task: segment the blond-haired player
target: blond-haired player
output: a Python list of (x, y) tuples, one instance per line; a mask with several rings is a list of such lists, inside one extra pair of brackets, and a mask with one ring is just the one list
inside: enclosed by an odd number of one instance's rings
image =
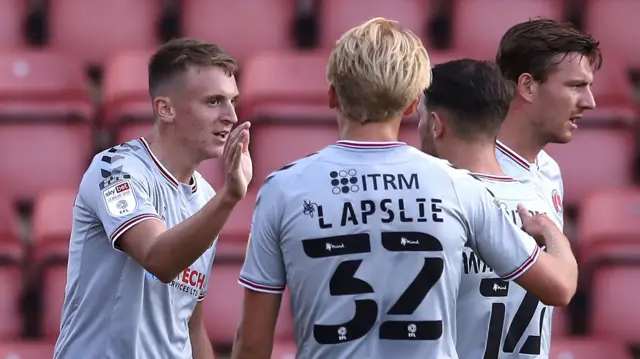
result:
[[(431, 68), (426, 50), (414, 34), (381, 17), (349, 30), (341, 37), (330, 57), (327, 71), (331, 107), (336, 109), (341, 140), (270, 175), (260, 190), (252, 222), (251, 241), (239, 281), (245, 288), (242, 320), (233, 352), (233, 359), (268, 359), (271, 355), (275, 325), (285, 284), (290, 288), (298, 358), (310, 359), (455, 358), (455, 301), (461, 275), (460, 259), (466, 244), (482, 253), (485, 260), (503, 277), (516, 278), (536, 265), (540, 252), (534, 239), (512, 224), (497, 206), (482, 184), (468, 174), (397, 140), (401, 118), (415, 110), (423, 88), (431, 84)], [(549, 228), (536, 217), (526, 217), (533, 232), (545, 236), (563, 236), (558, 229)], [(555, 290), (554, 294), (562, 295), (565, 291)]]

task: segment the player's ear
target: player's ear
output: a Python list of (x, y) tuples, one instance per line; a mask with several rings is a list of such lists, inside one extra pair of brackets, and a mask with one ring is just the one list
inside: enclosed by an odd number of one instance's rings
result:
[(517, 92), (518, 96), (528, 102), (532, 102), (534, 94), (537, 89), (538, 84), (532, 76), (532, 75), (528, 73), (524, 73), (519, 76), (517, 83)]
[(159, 121), (167, 123), (173, 122), (175, 118), (175, 110), (170, 99), (170, 98), (164, 96), (154, 97), (153, 103), (154, 111)]
[(439, 138), (443, 136), (444, 132), (444, 122), (443, 120), (437, 112), (433, 111), (429, 113), (429, 114), (432, 125), (430, 131), (431, 129), (431, 134), (433, 138)]
[(419, 102), (420, 102), (420, 98), (418, 98), (413, 101), (410, 104), (407, 109), (403, 112), (403, 116), (406, 117), (410, 116), (415, 112)]
[(339, 102), (336, 91), (333, 85), (331, 85), (328, 90), (329, 108), (334, 109), (338, 108)]

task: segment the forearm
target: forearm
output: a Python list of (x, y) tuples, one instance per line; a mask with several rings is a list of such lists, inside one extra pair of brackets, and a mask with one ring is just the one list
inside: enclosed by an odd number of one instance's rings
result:
[(203, 326), (197, 333), (192, 333), (191, 344), (192, 342), (192, 351), (193, 359), (215, 359), (214, 352), (206, 330)]
[(577, 287), (578, 267), (577, 262), (571, 248), (570, 242), (560, 230), (554, 228), (544, 235), (545, 239), (546, 252), (560, 263), (562, 267), (562, 271), (560, 271), (565, 277), (566, 281), (571, 283)]
[(231, 359), (269, 359), (271, 355), (272, 349), (272, 345), (251, 345), (242, 339), (241, 335), (237, 335), (234, 344)]
[(150, 248), (145, 259), (145, 263), (152, 263), (154, 267), (162, 266), (158, 271), (162, 276), (158, 278), (166, 282), (172, 280), (182, 271), (194, 262), (211, 246), (213, 241), (219, 234), (238, 201), (231, 198), (223, 189), (201, 209), (192, 216), (170, 229), (157, 236)]

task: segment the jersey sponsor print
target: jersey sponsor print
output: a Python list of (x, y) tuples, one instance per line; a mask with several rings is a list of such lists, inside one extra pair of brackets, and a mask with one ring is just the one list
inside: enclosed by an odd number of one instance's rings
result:
[[(399, 142), (372, 143), (341, 141), (313, 155), (286, 166), (268, 177), (259, 192), (252, 222), (251, 239), (239, 281), (246, 289), (279, 295), (289, 286), (295, 321), (295, 334), (299, 358), (371, 358), (457, 358), (455, 347), (457, 294), (462, 274), (460, 261), (465, 245), (480, 249), (486, 259), (503, 278), (514, 279), (536, 261), (539, 251), (534, 240), (512, 224), (497, 206), (483, 184), (464, 171), (453, 169), (447, 162), (426, 155), (414, 148)], [(496, 238), (514, 238), (506, 242)]]

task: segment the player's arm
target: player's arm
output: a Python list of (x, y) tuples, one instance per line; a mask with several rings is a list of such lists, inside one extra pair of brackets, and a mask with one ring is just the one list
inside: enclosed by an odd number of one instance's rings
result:
[(245, 287), (242, 315), (233, 348), (232, 359), (269, 359), (273, 348), (274, 333), (280, 306), (282, 294), (285, 288), (286, 278), (285, 267), (280, 246), (279, 219), (281, 215), (281, 207), (277, 204), (281, 203), (280, 192), (277, 185), (266, 182), (259, 193), (253, 217), (252, 226), (245, 262), (240, 274), (239, 283)]
[[(230, 175), (225, 187), (201, 209), (189, 218), (168, 230), (160, 219), (150, 199), (150, 180), (146, 178), (142, 172), (136, 173), (135, 169), (130, 169), (128, 182), (130, 189), (127, 199), (129, 203), (125, 209), (126, 214), (122, 215), (116, 207), (116, 202), (106, 203), (101, 197), (106, 196), (96, 190), (89, 193), (98, 216), (103, 223), (114, 247), (125, 252), (149, 272), (165, 283), (171, 282), (181, 272), (201, 256), (212, 244), (213, 240), (217, 237), (232, 211), (242, 196), (238, 194), (238, 188), (243, 186), (246, 192), (246, 183), (239, 183), (236, 177)], [(241, 170), (241, 152), (248, 154), (248, 133), (244, 126), (240, 126), (229, 136), (230, 146), (233, 150), (225, 151), (225, 159), (228, 172), (238, 174)], [(168, 207), (168, 211), (180, 209)], [(123, 171), (128, 170), (125, 163)], [(117, 162), (112, 166), (118, 166)]]
[(211, 343), (208, 336), (204, 323), (203, 314), (203, 302), (199, 301), (196, 306), (192, 315), (189, 321), (189, 331), (192, 348), (192, 353), (193, 359), (213, 359), (215, 358)]
[[(546, 305), (565, 306), (570, 302), (577, 288), (577, 265), (567, 239), (553, 222), (544, 215), (536, 219), (535, 234), (540, 237), (549, 248), (547, 253), (541, 250), (535, 239), (516, 226), (494, 202), (494, 198), (485, 189), (472, 186), (462, 195), (458, 191), (458, 197), (465, 202), (462, 206), (466, 212), (465, 216), (469, 221), (470, 244), (479, 256), (501, 277), (506, 280), (514, 280)], [(536, 222), (546, 218), (546, 221)]]

